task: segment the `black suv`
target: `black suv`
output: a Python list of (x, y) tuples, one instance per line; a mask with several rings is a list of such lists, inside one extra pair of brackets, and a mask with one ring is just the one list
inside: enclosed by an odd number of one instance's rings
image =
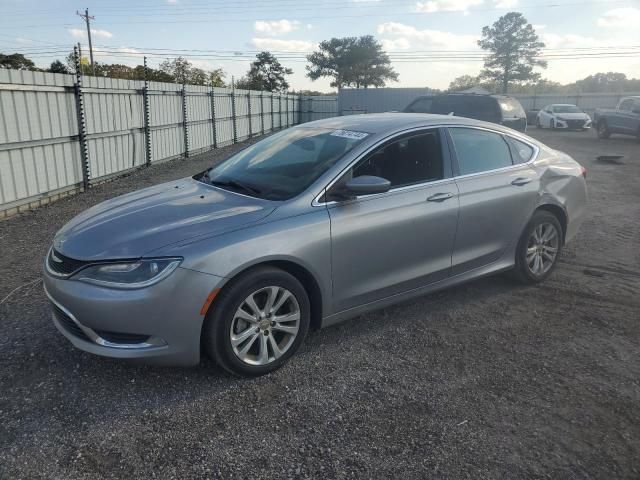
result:
[(518, 100), (506, 95), (497, 95), (462, 93), (453, 93), (440, 95), (418, 97), (405, 108), (403, 112), (440, 114), (447, 115), (452, 114), (456, 116), (471, 118), (499, 124), (524, 132), (527, 125), (526, 113)]

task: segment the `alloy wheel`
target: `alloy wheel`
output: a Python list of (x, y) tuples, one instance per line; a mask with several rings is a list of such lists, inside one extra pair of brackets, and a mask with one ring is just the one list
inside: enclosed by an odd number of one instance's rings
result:
[(526, 260), (528, 268), (533, 275), (540, 277), (550, 270), (556, 260), (559, 244), (559, 234), (556, 227), (550, 223), (541, 223), (535, 227), (529, 238), (526, 253)]
[(266, 365), (275, 361), (287, 352), (295, 340), (300, 327), (301, 311), (297, 299), (289, 290), (278, 286), (268, 286), (255, 291), (245, 298), (234, 314), (230, 330), (230, 339), (233, 352), (243, 362), (250, 365)]

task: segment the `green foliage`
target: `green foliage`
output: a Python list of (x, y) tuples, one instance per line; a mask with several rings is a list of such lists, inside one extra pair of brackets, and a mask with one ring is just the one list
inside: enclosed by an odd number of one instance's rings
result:
[[(591, 75), (581, 80), (564, 85), (557, 82), (545, 79), (527, 83), (523, 82), (512, 83), (509, 89), (510, 93), (530, 94), (545, 93), (573, 94), (578, 93), (635, 93), (640, 92), (640, 79), (628, 79), (624, 73), (608, 72)], [(492, 93), (501, 93), (501, 84), (494, 81), (488, 81), (479, 76), (464, 75), (454, 79), (449, 85), (448, 92), (455, 92), (478, 86)]]
[(256, 59), (251, 65), (246, 77), (241, 78), (236, 85), (237, 88), (259, 90), (263, 90), (271, 92), (284, 92), (288, 90), (289, 86), (285, 76), (293, 73), (292, 69), (284, 67), (277, 58), (267, 51), (263, 51), (256, 55)]
[(27, 58), (22, 54), (16, 53), (7, 55), (0, 53), (0, 68), (6, 69), (29, 70), (36, 70), (35, 65), (33, 61)]
[(628, 79), (624, 73), (608, 72), (606, 73), (598, 73), (589, 76), (572, 84), (575, 91), (582, 92), (593, 92), (597, 93), (604, 92), (614, 92), (618, 93), (629, 92), (640, 92), (640, 79)]
[(319, 50), (309, 55), (306, 59), (312, 64), (307, 66), (307, 76), (314, 81), (324, 76), (333, 78), (330, 86), (339, 88), (352, 86), (358, 88), (362, 87), (366, 88), (370, 86), (380, 87), (385, 86), (387, 81), (398, 81), (398, 75), (391, 66), (388, 55), (383, 51), (380, 43), (371, 35), (357, 37), (334, 38), (320, 43)]
[(478, 41), (478, 45), (483, 49), (491, 52), (485, 61), (481, 77), (487, 80), (497, 82), (501, 87), (502, 93), (507, 93), (510, 83), (515, 82), (531, 83), (540, 79), (540, 74), (533, 71), (535, 67), (546, 68), (546, 62), (537, 58), (546, 44), (541, 42), (532, 25), (528, 23), (521, 13), (509, 12), (497, 20), (491, 27), (485, 26), (482, 31), (482, 39)]
[(55, 60), (55, 61), (51, 63), (49, 68), (47, 70), (48, 72), (55, 73), (66, 74), (70, 73), (66, 65), (59, 60)]

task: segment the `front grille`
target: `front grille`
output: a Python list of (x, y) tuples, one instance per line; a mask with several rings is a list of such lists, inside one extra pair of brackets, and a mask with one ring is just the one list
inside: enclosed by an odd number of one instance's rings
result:
[(151, 337), (148, 335), (136, 334), (117, 332), (112, 332), (97, 330), (94, 331), (102, 338), (112, 343), (125, 344), (140, 344), (145, 342)]
[(65, 330), (71, 334), (77, 337), (86, 341), (92, 341), (77, 324), (61, 309), (53, 303), (51, 305), (56, 319)]
[(66, 276), (75, 272), (88, 264), (88, 262), (83, 261), (70, 258), (63, 255), (54, 249), (52, 247), (47, 259), (47, 263), (50, 270), (55, 273)]
[(577, 129), (579, 128), (583, 128), (585, 123), (585, 120), (567, 120), (565, 121), (567, 124), (568, 128), (573, 128)]

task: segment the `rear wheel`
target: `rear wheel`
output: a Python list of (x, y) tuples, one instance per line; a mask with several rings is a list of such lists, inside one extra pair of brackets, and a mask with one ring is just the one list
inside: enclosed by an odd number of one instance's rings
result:
[(598, 138), (603, 139), (607, 139), (609, 138), (611, 134), (609, 130), (607, 122), (604, 120), (602, 120), (598, 123), (597, 128), (597, 132)]
[(534, 215), (523, 232), (518, 244), (516, 253), (514, 273), (517, 279), (525, 283), (531, 284), (540, 282), (547, 278), (556, 266), (562, 247), (562, 229), (557, 217), (548, 211), (538, 210)]
[(275, 370), (281, 366), (298, 350), (304, 339), (308, 330), (310, 321), (310, 303), (305, 289), (295, 277), (279, 269), (268, 267), (261, 267), (251, 271), (234, 281), (215, 299), (214, 306), (207, 319), (203, 336), (203, 342), (208, 353), (217, 363), (232, 374), (243, 376), (259, 376)]

